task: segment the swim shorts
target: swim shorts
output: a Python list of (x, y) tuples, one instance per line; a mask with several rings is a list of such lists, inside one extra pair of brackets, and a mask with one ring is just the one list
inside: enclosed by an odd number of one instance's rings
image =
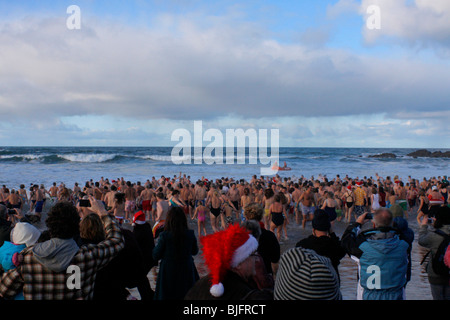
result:
[(307, 214), (313, 215), (314, 213), (315, 207), (313, 206), (304, 206), (301, 202), (300, 204), (302, 215), (309, 215)]
[(152, 211), (151, 200), (146, 200), (142, 201), (142, 210), (145, 211)]
[(134, 211), (136, 206), (134, 201), (127, 200), (125, 204), (125, 211)]
[(355, 206), (354, 213), (358, 217), (363, 214), (366, 210), (365, 211), (365, 206)]
[(397, 204), (405, 211), (407, 210), (407, 201), (405, 200), (397, 200), (396, 203)]
[(35, 212), (37, 213), (41, 213), (43, 208), (43, 201), (36, 201)]

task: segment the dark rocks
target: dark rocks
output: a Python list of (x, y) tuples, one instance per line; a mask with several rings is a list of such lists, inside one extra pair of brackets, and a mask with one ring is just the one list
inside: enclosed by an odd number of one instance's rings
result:
[(372, 158), (396, 158), (396, 155), (392, 153), (381, 153), (383, 154), (374, 155), (370, 155), (367, 157)]
[(417, 150), (411, 153), (407, 154), (407, 156), (416, 157), (430, 157), (432, 153), (429, 151), (425, 149), (419, 149), (421, 150)]
[(431, 152), (425, 149), (421, 149), (408, 154), (407, 155), (415, 158), (420, 157), (442, 158), (450, 158), (450, 151), (446, 151), (446, 152), (439, 151)]

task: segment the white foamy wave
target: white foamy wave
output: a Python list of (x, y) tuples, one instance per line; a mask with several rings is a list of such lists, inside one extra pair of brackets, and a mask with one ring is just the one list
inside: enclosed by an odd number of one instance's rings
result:
[[(166, 162), (172, 162), (172, 158), (171, 156), (153, 155), (149, 155), (147, 156), (137, 156), (135, 157), (147, 160), (150, 160)], [(184, 158), (187, 159), (189, 159), (189, 157)]]
[[(190, 160), (191, 162), (198, 161), (212, 161), (217, 159), (213, 156), (210, 157), (206, 156), (185, 155), (187, 156), (176, 155), (173, 159), (172, 156), (160, 155), (149, 155), (147, 156), (135, 156), (141, 159), (157, 161), (166, 162), (173, 162), (173, 160), (180, 160), (185, 162)], [(259, 157), (251, 156), (239, 156), (235, 155), (227, 156), (226, 153), (223, 156), (223, 162), (230, 161), (242, 161), (249, 160), (257, 161)]]
[(25, 154), (15, 154), (13, 155), (0, 155), (0, 159), (7, 159), (18, 158), (22, 158), (26, 160), (33, 160), (40, 159), (46, 156), (47, 155), (43, 155)]
[(116, 154), (92, 154), (81, 153), (77, 154), (64, 154), (62, 155), (58, 154), (57, 156), (60, 158), (73, 162), (93, 163), (100, 162), (105, 162), (114, 159), (116, 156)]

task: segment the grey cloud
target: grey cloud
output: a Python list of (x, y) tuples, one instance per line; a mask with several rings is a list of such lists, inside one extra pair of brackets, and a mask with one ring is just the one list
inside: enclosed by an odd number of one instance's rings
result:
[(51, 19), (18, 21), (0, 27), (0, 65), (0, 114), (3, 118), (24, 117), (47, 119), (75, 115), (101, 115), (128, 116), (143, 119), (212, 119), (230, 114), (237, 114), (244, 117), (303, 116), (329, 116), (429, 110), (444, 110), (450, 101), (447, 85), (450, 81), (450, 66), (425, 64), (417, 60), (404, 61), (385, 58), (370, 59), (337, 50), (323, 49), (312, 50), (295, 44), (281, 44), (263, 37), (262, 30), (252, 25), (234, 25), (229, 21), (220, 21), (206, 29), (199, 28), (193, 21), (183, 19), (176, 21), (177, 33), (162, 30), (136, 29), (125, 26), (114, 26), (98, 21), (77, 31), (68, 31), (63, 20)]

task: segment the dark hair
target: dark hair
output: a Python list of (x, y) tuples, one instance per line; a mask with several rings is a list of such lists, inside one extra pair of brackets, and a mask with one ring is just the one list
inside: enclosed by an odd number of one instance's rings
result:
[(436, 220), (435, 220), (434, 224), (434, 228), (439, 229), (437, 228), (441, 228), (445, 225), (450, 225), (450, 207), (446, 206), (443, 206), (439, 207), (435, 215)]
[(0, 220), (7, 220), (8, 216), (7, 211), (8, 213), (7, 207), (3, 205), (0, 204)]
[(66, 201), (62, 201), (55, 204), (49, 211), (48, 216), (46, 220), (46, 224), (49, 230), (51, 237), (54, 238), (68, 239), (72, 238), (79, 233), (79, 226), (80, 218), (76, 208), (72, 203)]
[(105, 239), (105, 232), (102, 221), (98, 215), (94, 213), (91, 213), (84, 218), (80, 223), (79, 230), (80, 228), (80, 237), (95, 243), (99, 243)]
[(255, 220), (247, 220), (241, 225), (250, 232), (256, 239), (257, 240), (259, 240), (261, 234), (261, 230), (259, 222)]
[(162, 192), (158, 192), (156, 195), (157, 198), (161, 199), (165, 199), (165, 197), (163, 193)]
[(167, 213), (167, 217), (165, 222), (164, 231), (169, 232), (172, 234), (177, 253), (180, 256), (183, 248), (183, 243), (185, 239), (185, 232), (188, 228), (186, 216), (183, 210), (179, 207), (171, 207)]
[(274, 194), (273, 190), (271, 188), (267, 188), (267, 190), (266, 188), (264, 194), (266, 198), (267, 199), (271, 198)]
[(124, 202), (125, 200), (125, 194), (123, 193), (119, 193), (119, 192), (114, 195), (114, 196), (118, 203), (120, 204)]

